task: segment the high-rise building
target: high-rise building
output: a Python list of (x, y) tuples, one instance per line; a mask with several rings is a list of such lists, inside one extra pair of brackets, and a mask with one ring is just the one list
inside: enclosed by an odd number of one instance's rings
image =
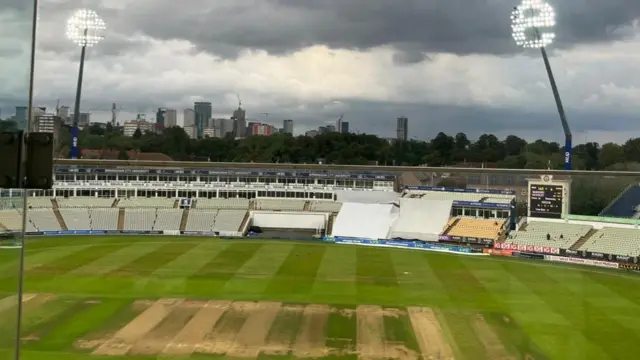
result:
[(252, 123), (249, 130), (250, 130), (251, 135), (256, 136), (270, 136), (273, 134), (274, 130), (273, 126), (266, 124), (256, 123)]
[(195, 102), (194, 105), (195, 116), (196, 138), (202, 138), (204, 134), (202, 134), (212, 116), (212, 106), (211, 102)]
[(234, 128), (234, 136), (237, 138), (241, 138), (245, 137), (247, 133), (246, 116), (246, 111), (240, 107), (233, 112)]
[(283, 132), (287, 134), (293, 134), (293, 120), (289, 119), (285, 119), (287, 120), (283, 120)]
[(28, 112), (28, 107), (26, 106), (16, 106), (15, 115), (15, 120), (17, 128), (21, 130), (25, 130), (27, 126)]
[(185, 128), (190, 127), (194, 127), (195, 125), (195, 111), (192, 109), (185, 109), (183, 113), (183, 125)]
[(156, 122), (155, 120), (156, 125), (162, 128), (166, 127), (165, 126), (165, 119), (166, 109), (162, 108), (158, 108), (158, 109), (156, 113)]
[(336, 132), (336, 126), (332, 125), (328, 125), (326, 126), (327, 132)]
[(408, 138), (408, 118), (403, 116), (397, 118), (396, 135), (396, 139), (399, 140), (406, 141)]
[(349, 132), (349, 122), (341, 121), (340, 126), (341, 124), (341, 128), (338, 130), (343, 134), (348, 134)]
[(91, 113), (86, 112), (84, 113), (80, 113), (79, 124), (80, 127), (83, 128), (89, 126), (91, 117)]
[(165, 110), (164, 119), (165, 123), (164, 124), (165, 128), (173, 127), (177, 126), (177, 111), (174, 109), (167, 109)]
[(60, 106), (58, 109), (58, 113), (57, 115), (62, 119), (64, 123), (69, 123), (70, 115), (70, 107), (66, 106)]
[(63, 121), (59, 116), (48, 114), (43, 114), (35, 116), (32, 130), (35, 132), (44, 132), (53, 133), (54, 151), (57, 151), (60, 140), (60, 131), (62, 127)]
[(125, 136), (133, 136), (138, 128), (140, 130), (142, 134), (153, 131), (155, 127), (155, 124), (144, 120), (138, 119), (139, 120), (126, 121), (123, 126), (123, 132)]

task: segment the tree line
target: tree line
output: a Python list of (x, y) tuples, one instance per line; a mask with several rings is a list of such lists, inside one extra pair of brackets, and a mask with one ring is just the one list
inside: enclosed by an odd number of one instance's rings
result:
[[(158, 134), (149, 132), (143, 134), (138, 130), (132, 137), (124, 136), (119, 127), (93, 125), (82, 130), (79, 139), (79, 148), (84, 149), (110, 150), (124, 152), (131, 150), (162, 153), (176, 160), (203, 159), (216, 162), (267, 162), (349, 164), (353, 165), (368, 164), (416, 166), (425, 165), (437, 167), (457, 165), (465, 163), (485, 164), (491, 167), (518, 169), (563, 169), (564, 149), (560, 144), (539, 139), (529, 142), (515, 135), (500, 139), (492, 134), (484, 134), (474, 141), (462, 132), (453, 135), (440, 132), (429, 141), (413, 140), (401, 141), (384, 139), (374, 135), (329, 133), (312, 137), (283, 134), (268, 136), (253, 136), (238, 140), (229, 137), (221, 138), (190, 139), (181, 127), (171, 127)], [(637, 163), (640, 159), (640, 138), (626, 140), (625, 144), (589, 142), (575, 146), (573, 150), (573, 167), (577, 170), (635, 170), (640, 168)], [(60, 134), (60, 148), (56, 150), (58, 157), (68, 157), (71, 144), (71, 132), (65, 125)], [(15, 129), (15, 124), (10, 121), (0, 121), (0, 129)]]

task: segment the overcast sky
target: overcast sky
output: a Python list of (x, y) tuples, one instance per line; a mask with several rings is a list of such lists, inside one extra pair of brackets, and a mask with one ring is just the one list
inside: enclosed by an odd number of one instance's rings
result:
[[(162, 106), (177, 108), (180, 114), (195, 101), (211, 101), (216, 115), (230, 117), (240, 95), (248, 117), (280, 125), (283, 118), (294, 118), (296, 133), (333, 121), (342, 113), (353, 129), (383, 136), (394, 136), (396, 116), (408, 116), (410, 137), (431, 138), (440, 131), (452, 133), (463, 131), (473, 137), (490, 132), (502, 137), (511, 133), (530, 139), (563, 140), (562, 131), (539, 51), (517, 48), (510, 35), (509, 14), (519, 0), (131, 0), (41, 0), (38, 28), (36, 75), (36, 105), (54, 107), (58, 98), (62, 104), (73, 106), (80, 50), (64, 37), (65, 21), (78, 6), (97, 10), (108, 25), (104, 41), (88, 52), (82, 108), (93, 112), (92, 120), (107, 120), (112, 101), (122, 106), (119, 121), (128, 120), (143, 111), (152, 117), (153, 109)], [(640, 134), (640, 0), (554, 0), (549, 2), (557, 9), (557, 41), (548, 49), (575, 141), (622, 141)], [(11, 107), (24, 104), (26, 97), (29, 28), (27, 0), (3, 0), (0, 17), (0, 105), (3, 115), (12, 112)]]

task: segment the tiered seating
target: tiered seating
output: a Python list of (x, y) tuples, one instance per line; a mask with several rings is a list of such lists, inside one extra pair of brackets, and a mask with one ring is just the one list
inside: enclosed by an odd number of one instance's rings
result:
[(89, 216), (89, 210), (80, 208), (60, 208), (59, 211), (66, 225), (69, 230), (92, 230), (91, 225), (91, 219)]
[[(569, 248), (582, 237), (586, 235), (593, 227), (589, 225), (583, 225), (549, 222), (529, 222), (525, 230), (511, 233), (505, 243), (539, 246), (547, 246), (566, 249)], [(547, 234), (551, 235), (551, 240), (547, 240)]]
[(68, 198), (57, 198), (58, 206), (61, 208), (82, 208), (105, 207), (111, 207), (115, 199), (113, 198), (82, 197), (72, 197)]
[(52, 205), (51, 198), (47, 197), (29, 197), (28, 200), (28, 206), (35, 209), (36, 208), (52, 208)]
[(600, 213), (600, 216), (604, 216), (628, 218), (635, 216), (637, 212), (636, 208), (640, 203), (640, 184), (634, 184), (625, 189), (625, 191)]
[(458, 222), (447, 234), (451, 236), (472, 237), (491, 239), (497, 239), (504, 223), (504, 221), (500, 221), (493, 219), (484, 219), (468, 218), (462, 217)]
[(22, 197), (9, 197), (5, 198), (0, 198), (0, 209), (15, 209), (22, 208)]
[[(21, 211), (16, 209), (12, 210), (6, 210), (0, 211), (0, 221), (8, 230), (18, 231), (22, 230), (23, 225), (22, 222), (23, 222), (22, 218)], [(32, 223), (28, 222), (27, 225), (27, 231), (38, 231)]]
[(310, 211), (325, 212), (339, 212), (342, 206), (342, 202), (326, 201), (312, 201), (310, 205)]
[(39, 208), (37, 209), (30, 209), (27, 213), (30, 220), (36, 228), (40, 231), (58, 231), (62, 230), (58, 221), (55, 214), (51, 208), (47, 209), (43, 208)]
[(166, 230), (179, 230), (182, 217), (183, 211), (182, 209), (158, 209), (157, 214), (153, 228), (153, 230), (159, 231)]
[(123, 198), (118, 202), (117, 206), (123, 208), (173, 208), (175, 203), (175, 199), (163, 198)]
[(90, 218), (90, 224), (92, 230), (118, 230), (118, 221), (119, 209), (113, 208), (93, 208), (88, 210)]
[(213, 227), (218, 210), (196, 209), (192, 209), (189, 211), (189, 215), (185, 229), (185, 231), (213, 231)]
[(211, 199), (198, 199), (196, 204), (196, 208), (203, 209), (249, 209), (249, 199), (239, 198), (228, 199), (218, 198), (213, 198)]
[(214, 231), (238, 231), (241, 225), (247, 211), (245, 210), (220, 210), (215, 218), (215, 221), (213, 225)]
[(513, 195), (491, 194), (457, 192), (435, 191), (407, 191), (403, 193), (403, 197), (414, 198), (419, 198), (427, 200), (451, 200), (464, 201), (496, 203), (509, 203), (514, 197)]
[(154, 224), (156, 219), (156, 209), (128, 209), (125, 211), (124, 226), (124, 230), (129, 230), (148, 231), (152, 230)]
[(620, 228), (610, 228), (606, 227), (599, 230), (592, 235), (579, 249), (594, 252), (634, 257), (635, 256), (640, 256), (640, 230), (636, 229)]
[(451, 217), (448, 221), (443, 230), (444, 231), (450, 227), (457, 219), (456, 217)]
[(298, 200), (278, 199), (258, 199), (256, 202), (256, 209), (261, 210), (273, 210), (296, 211), (300, 211), (304, 210), (305, 201)]

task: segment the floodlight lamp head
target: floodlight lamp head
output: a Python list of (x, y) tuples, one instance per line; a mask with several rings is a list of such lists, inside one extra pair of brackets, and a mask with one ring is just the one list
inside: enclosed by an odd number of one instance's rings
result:
[(552, 6), (547, 3), (543, 0), (522, 0), (521, 4), (515, 7), (512, 12), (511, 17), (512, 36), (518, 46), (526, 48), (542, 48), (551, 44), (555, 39), (555, 34), (552, 29), (555, 25), (555, 12)]
[(103, 38), (102, 33), (106, 28), (106, 24), (95, 11), (87, 9), (79, 9), (73, 13), (71, 17), (67, 20), (66, 29), (66, 36), (68, 38), (79, 46), (83, 47), (84, 46), (89, 47), (97, 45)]

